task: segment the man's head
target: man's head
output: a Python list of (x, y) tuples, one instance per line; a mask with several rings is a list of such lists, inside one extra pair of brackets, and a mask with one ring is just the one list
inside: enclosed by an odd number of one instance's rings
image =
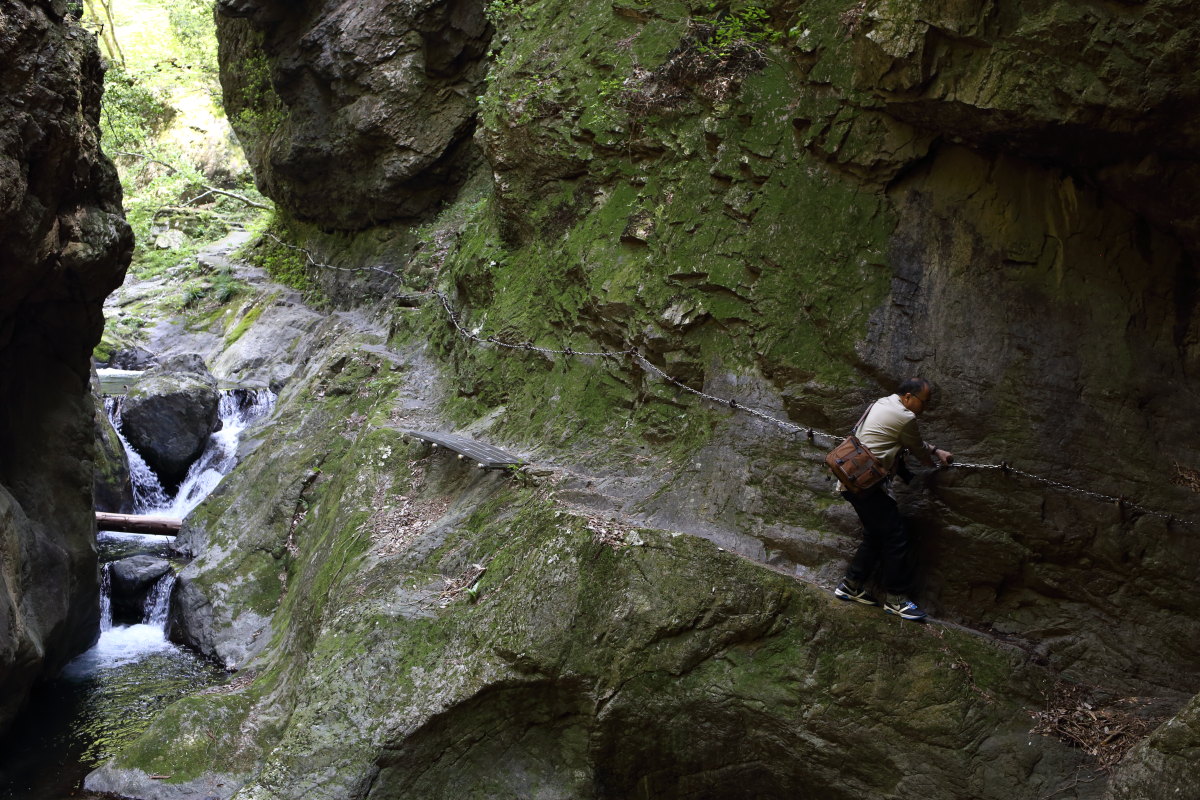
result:
[(921, 415), (931, 402), (931, 386), (927, 380), (920, 378), (909, 378), (902, 382), (896, 391), (904, 407), (916, 415)]

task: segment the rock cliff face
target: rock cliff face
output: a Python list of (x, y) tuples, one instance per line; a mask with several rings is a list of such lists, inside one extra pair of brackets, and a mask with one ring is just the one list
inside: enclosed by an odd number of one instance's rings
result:
[[(629, 527), (574, 512), (545, 486), (529, 489), (405, 441), (387, 422), (397, 400), (414, 397), (421, 360), (407, 352), (409, 367), (379, 403), (326, 391), (345, 369), (387, 380), (387, 363), (365, 355), (339, 368), (336, 357), (308, 374), (313, 390), (294, 391), (272, 433), (221, 497), (190, 520), (185, 540), (204, 554), (180, 576), (189, 598), (212, 597), (205, 628), (193, 625), (194, 643), (255, 677), (246, 688), (198, 697), (173, 706), (144, 738), (88, 779), (87, 788), (143, 796), (444, 798), (465, 797), (655, 798), (830, 797), (1012, 797), (1018, 785), (1033, 797), (1055, 790), (1085, 759), (1052, 739), (1029, 736), (1027, 707), (1036, 707), (1051, 675), (1017, 648), (999, 647), (964, 631), (904, 626), (873, 609), (847, 609), (823, 591), (769, 571), (696, 537)], [(212, 743), (188, 732), (218, 727), (231, 733)], [(362, 418), (357, 428), (334, 422)], [(348, 337), (341, 347), (370, 341)]]
[(426, 218), (465, 178), (474, 153), (475, 103), (487, 66), (483, 57), (491, 34), (480, 0), (401, 2), (394, 0), (296, 5), (278, 0), (220, 0), (222, 78), (228, 114), (243, 141), (260, 187), (293, 216), (335, 229), (363, 229), (383, 222)]
[(66, 15), (67, 3), (0, 1), (0, 398), (0, 681), (0, 727), (6, 724), (38, 677), (52, 673), (91, 642), (98, 630), (98, 589), (92, 509), (93, 404), (89, 392), (90, 354), (102, 331), (101, 300), (119, 283), (132, 251), (132, 238), (123, 219), (115, 170), (98, 149), (98, 121), (102, 70), (93, 39)]
[[(303, 13), (251, 2), (222, 4), (226, 92), (267, 126), (242, 126), (265, 185), (293, 215), (315, 222), (307, 245), (363, 268), (379, 262), (444, 292), (465, 332), (512, 348), (467, 341), (436, 298), (416, 312), (407, 298), (377, 306), (387, 333), (363, 340), (333, 334), (282, 398), (270, 460), (257, 453), (191, 521), (183, 540), (199, 557), (183, 574), (176, 624), (192, 644), (255, 677), (247, 686), (177, 705), (151, 733), (96, 777), (95, 785), (154, 796), (153, 771), (198, 791), (244, 784), (240, 797), (719, 797), (819, 795), (903, 798), (1160, 796), (1196, 780), (1195, 694), (1200, 688), (1198, 541), (1200, 337), (1197, 216), (1187, 203), (1197, 154), (1197, 22), (1186, 3), (788, 2), (739, 5), (631, 0), (489, 2), (493, 49), (479, 106), (451, 90), (429, 116), (465, 114), (485, 165), (463, 140), (392, 144), (415, 134), (349, 124), (357, 108), (408, 116), (379, 85), (415, 87), (414, 76), (380, 60), (379, 41), (407, 42), (410, 66), (434, 19), (476, 59), (487, 31), (414, 4), (380, 5), (370, 24), (403, 26), (363, 38), (348, 4), (305, 5)], [(935, 382), (936, 407), (922, 419), (928, 437), (977, 467), (923, 475), (897, 495), (914, 522), (924, 602), (945, 624), (922, 629), (823, 599), (856, 541), (857, 520), (831, 492), (817, 445), (764, 418), (694, 396), (697, 390), (821, 432), (844, 433), (868, 401), (915, 372)], [(1122, 697), (1149, 697), (1147, 724), (1161, 725), (1108, 776), (1080, 781), (1083, 752), (1027, 731), (1054, 683), (1092, 686), (1092, 706), (1118, 717)], [(395, 427), (463, 427), (554, 466), (540, 485), (519, 489), (455, 473), (399, 440)], [(453, 204), (405, 238), (393, 223), (432, 212), (428, 183), (391, 182), (383, 163), (407, 164), (412, 150), (442, 158), (438, 200)], [(207, 742), (169, 751), (156, 743), (201, 724), (239, 730), (215, 755)], [(645, 361), (529, 350), (522, 344), (575, 353), (637, 349)], [(300, 162), (323, 201), (280, 178)], [(355, 184), (327, 178), (353, 152)], [(349, 298), (344, 273), (311, 274)], [(359, 300), (375, 299), (379, 284), (362, 282)], [(464, 595), (482, 565), (475, 605)], [(288, 158), (325, 152), (321, 165)], [(481, 9), (447, 4), (472, 21)]]

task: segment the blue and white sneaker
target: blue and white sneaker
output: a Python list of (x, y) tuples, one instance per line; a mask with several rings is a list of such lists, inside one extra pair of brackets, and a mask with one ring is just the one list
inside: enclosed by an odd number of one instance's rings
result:
[(834, 590), (835, 596), (844, 601), (851, 601), (873, 606), (877, 606), (879, 604), (877, 600), (862, 587), (854, 588), (852, 584), (843, 579)]
[(912, 601), (902, 596), (889, 596), (884, 605), (884, 609), (886, 613), (899, 616), (903, 619), (914, 621), (922, 621), (926, 619), (927, 615), (923, 610)]

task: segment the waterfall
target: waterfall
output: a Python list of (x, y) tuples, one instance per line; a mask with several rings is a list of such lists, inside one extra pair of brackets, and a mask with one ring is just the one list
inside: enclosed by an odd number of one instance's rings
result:
[(139, 453), (129, 444), (122, 431), (121, 409), (123, 397), (106, 397), (104, 401), (106, 413), (116, 432), (127, 458), (134, 499), (134, 512), (140, 514), (149, 513), (167, 506), (170, 502), (157, 476), (150, 468)]
[(100, 627), (101, 633), (111, 630), (113, 626), (111, 602), (111, 584), (110, 563), (103, 563), (101, 567), (100, 610)]
[(211, 435), (204, 451), (190, 469), (173, 498), (167, 496), (158, 478), (124, 436), (121, 427), (121, 397), (105, 398), (105, 409), (127, 454), (134, 496), (135, 514), (158, 514), (181, 518), (194, 509), (235, 465), (237, 448), (241, 433), (252, 423), (266, 416), (274, 408), (275, 394), (266, 389), (233, 389), (222, 391), (218, 408), (221, 427)]
[(271, 391), (252, 389), (234, 389), (223, 392), (219, 402), (218, 412), (221, 422), (221, 428), (212, 434), (203, 454), (190, 468), (175, 497), (161, 512), (174, 517), (184, 517), (212, 492), (221, 480), (235, 465), (237, 448), (241, 433), (253, 422), (267, 415), (273, 408), (275, 396)]
[[(102, 566), (101, 613), (101, 635), (93, 647), (70, 662), (64, 669), (62, 675), (69, 680), (82, 681), (121, 666), (137, 662), (153, 653), (178, 652), (178, 648), (166, 639), (166, 627), (171, 593), (175, 583), (175, 573), (169, 572), (157, 581), (148, 594), (144, 608), (142, 624), (113, 625), (111, 610), (111, 585), (108, 563)], [(122, 537), (140, 536), (135, 534), (117, 534)], [(147, 537), (143, 539), (165, 539), (166, 537)]]
[(176, 580), (174, 571), (167, 571), (154, 585), (149, 592), (146, 599), (142, 624), (155, 626), (165, 630), (168, 616), (171, 596)]
[[(137, 513), (184, 517), (202, 501), (234, 466), (240, 435), (249, 425), (270, 413), (276, 397), (271, 391), (256, 389), (233, 389), (222, 392), (219, 407), (221, 426), (210, 438), (203, 454), (192, 466), (174, 498), (167, 497), (158, 478), (126, 440), (121, 430), (121, 398), (105, 398), (105, 409), (116, 430), (128, 457)], [(107, 670), (138, 661), (150, 654), (178, 650), (165, 637), (171, 596), (176, 580), (174, 572), (169, 572), (156, 582), (147, 596), (141, 624), (113, 626), (112, 619), (109, 563), (104, 563), (101, 576), (101, 636), (94, 647), (71, 662), (62, 674), (69, 679), (82, 680)], [(164, 554), (170, 537), (100, 531), (100, 542), (134, 543), (154, 548), (161, 547)]]

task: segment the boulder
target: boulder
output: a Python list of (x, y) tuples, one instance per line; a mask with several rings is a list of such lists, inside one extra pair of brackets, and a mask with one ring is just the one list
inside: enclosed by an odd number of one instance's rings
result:
[(108, 366), (115, 369), (132, 370), (148, 370), (156, 365), (156, 358), (154, 354), (140, 347), (132, 347), (115, 351), (109, 362)]
[(122, 433), (169, 490), (179, 485), (192, 463), (202, 454), (210, 435), (219, 427), (219, 395), (215, 379), (207, 372), (198, 356), (187, 355), (170, 359), (146, 374), (122, 401), (120, 414)]
[(181, 353), (167, 356), (160, 360), (157, 371), (164, 373), (191, 373), (208, 377), (212, 377), (202, 355), (195, 353)]
[(146, 599), (153, 586), (166, 574), (171, 570), (170, 561), (150, 555), (137, 555), (111, 563), (110, 568), (112, 609), (114, 622), (140, 622), (143, 617)]
[(144, 595), (149, 588), (170, 569), (170, 564), (167, 560), (149, 555), (136, 555), (111, 563), (110, 573), (114, 595), (118, 593), (125, 595), (140, 593)]
[(297, 7), (279, 0), (241, 0), (217, 3), (222, 81), (227, 110), (262, 191), (291, 215), (337, 229), (361, 229), (380, 222), (421, 218), (456, 193), (478, 153), (472, 141), (476, 120), (476, 97), (482, 89), (491, 30), (478, 0), (400, 3), (373, 0), (365, 3)]

